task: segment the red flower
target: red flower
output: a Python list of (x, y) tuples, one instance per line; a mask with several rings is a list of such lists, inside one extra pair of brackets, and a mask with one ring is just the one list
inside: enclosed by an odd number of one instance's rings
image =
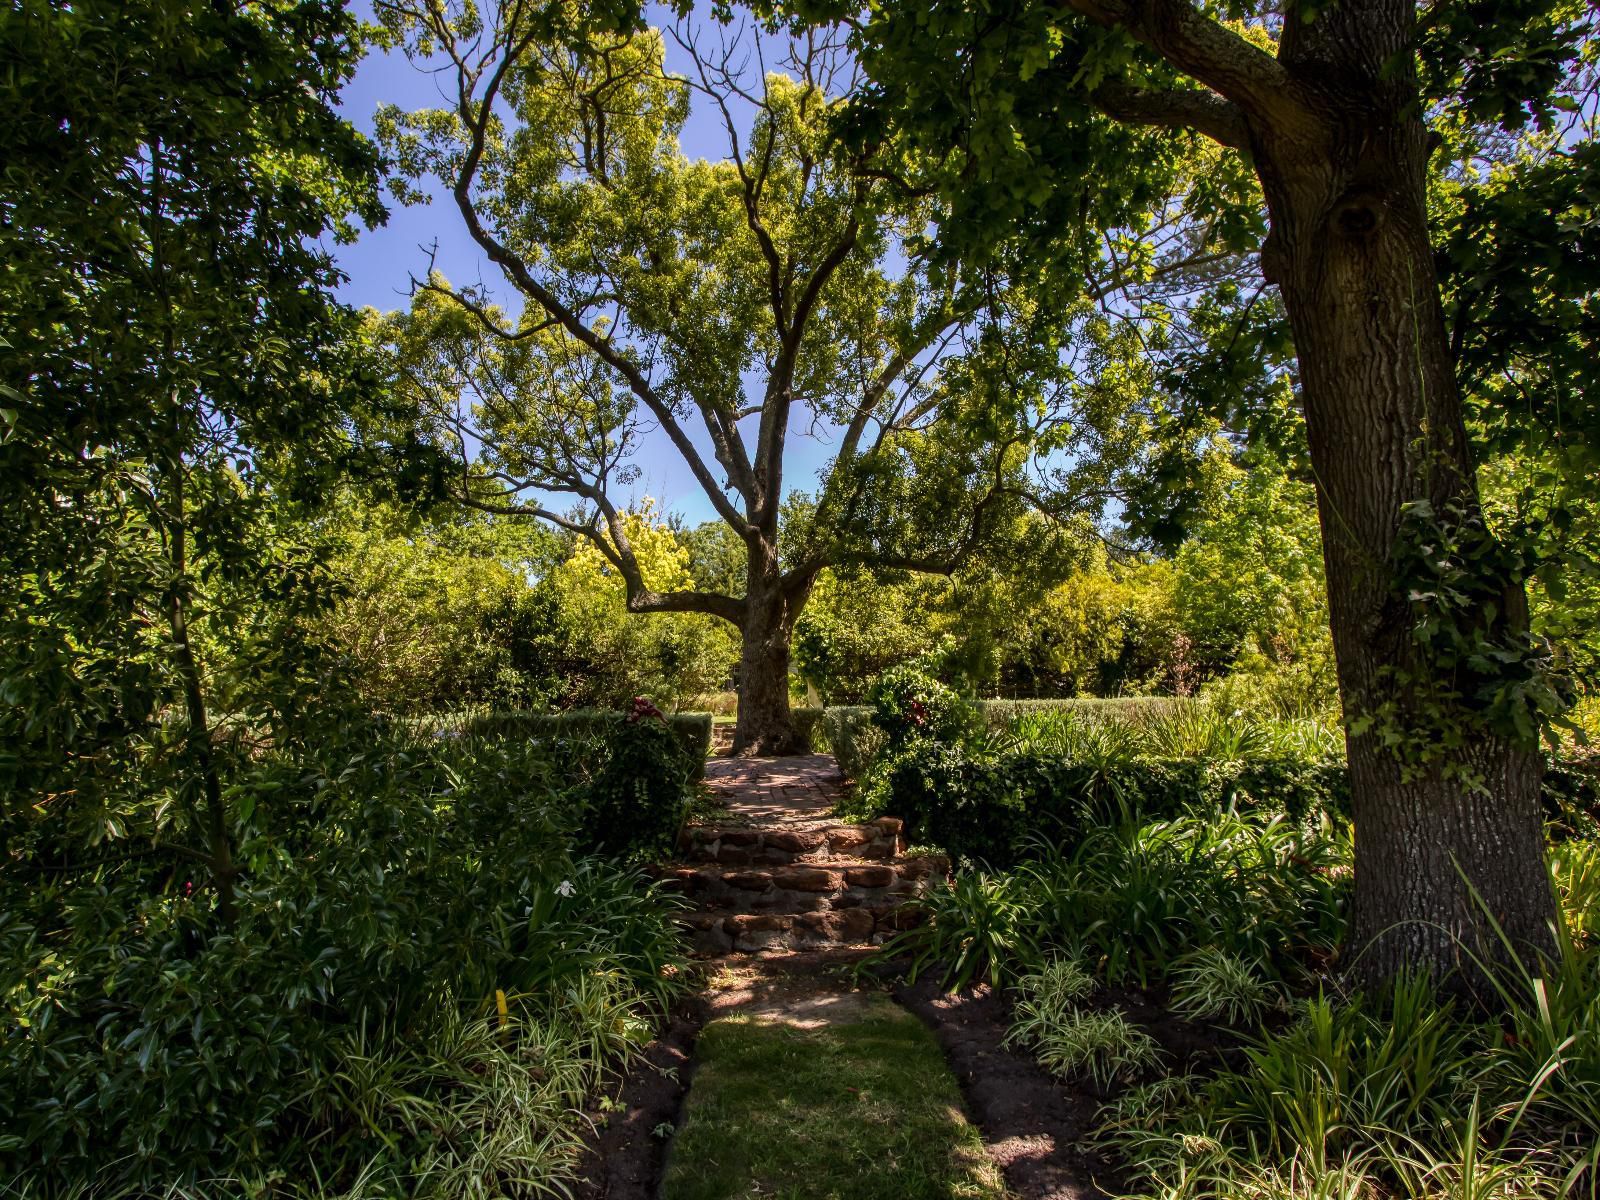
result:
[(665, 723), (664, 715), (648, 698), (640, 696), (633, 698), (625, 719), (630, 723), (636, 723), (642, 719), (651, 718), (657, 719)]

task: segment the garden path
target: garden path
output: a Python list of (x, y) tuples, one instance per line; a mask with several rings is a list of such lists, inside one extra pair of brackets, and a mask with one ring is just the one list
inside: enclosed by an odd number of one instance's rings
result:
[(825, 753), (774, 759), (720, 758), (709, 761), (704, 777), (714, 800), (726, 810), (728, 822), (789, 828), (826, 824), (841, 794), (842, 777), (834, 759)]
[(832, 757), (815, 755), (775, 759), (717, 759), (708, 764), (706, 782), (718, 811), (684, 831), (680, 858), (663, 873), (697, 905), (685, 918), (708, 969), (703, 1031), (693, 1053), (693, 1074), (660, 1194), (671, 1200), (725, 1200), (758, 1192), (817, 1200), (961, 1196), (1010, 1200), (1104, 1200), (1075, 1146), (1093, 1110), (1080, 1111), (1030, 1057), (1003, 1043), (1009, 1024), (1001, 998), (982, 985), (959, 996), (944, 996), (932, 974), (891, 992), (852, 971), (875, 946), (920, 916), (908, 903), (949, 872), (943, 856), (908, 856), (898, 818), (849, 825), (834, 814), (845, 783)]
[(715, 956), (876, 945), (916, 917), (908, 903), (948, 869), (941, 856), (906, 856), (901, 821), (887, 817), (859, 824), (846, 823), (834, 815), (844, 782), (835, 761), (825, 754), (761, 759), (714, 759), (707, 765), (706, 784), (717, 809), (710, 818), (688, 825), (680, 839), (677, 861), (662, 868), (663, 880), (689, 898), (695, 908), (684, 917), (700, 954)]

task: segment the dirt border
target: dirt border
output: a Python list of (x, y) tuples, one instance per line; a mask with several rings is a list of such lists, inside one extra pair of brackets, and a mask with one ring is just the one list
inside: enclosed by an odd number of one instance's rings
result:
[(1005, 1002), (984, 984), (953, 995), (944, 993), (935, 973), (922, 975), (914, 984), (895, 983), (891, 995), (932, 1029), (961, 1087), (971, 1118), (981, 1131), (987, 1150), (1020, 1200), (1100, 1200), (1116, 1194), (1097, 1185), (1097, 1178), (1116, 1183), (1110, 1165), (1087, 1156), (1075, 1145), (1091, 1129), (1099, 1101), (1060, 1084), (1027, 1055), (1001, 1045), (1009, 1024)]
[[(695, 1044), (710, 1015), (710, 1006), (701, 994), (681, 1002), (660, 1034), (629, 1072), (595, 1099), (586, 1113), (592, 1125), (584, 1134), (585, 1148), (577, 1164), (573, 1200), (656, 1200), (671, 1139), (653, 1136), (653, 1131), (663, 1124), (677, 1127), (690, 1085)], [(601, 1097), (621, 1108), (608, 1113), (601, 1107)]]

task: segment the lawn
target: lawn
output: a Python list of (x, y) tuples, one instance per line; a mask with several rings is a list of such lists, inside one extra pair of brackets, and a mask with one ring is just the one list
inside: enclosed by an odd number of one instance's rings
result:
[(857, 1017), (810, 1028), (737, 1014), (711, 1022), (702, 1035), (684, 1125), (675, 1139), (663, 1190), (666, 1200), (847, 1200), (948, 1200), (1007, 1196), (1000, 1177), (985, 1153), (978, 1133), (963, 1115), (959, 1090), (931, 1033), (914, 1017), (882, 997), (866, 997)]

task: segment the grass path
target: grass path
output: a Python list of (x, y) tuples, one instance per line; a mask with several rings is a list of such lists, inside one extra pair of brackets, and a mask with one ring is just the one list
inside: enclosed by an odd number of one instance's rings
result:
[(673, 1143), (662, 1193), (665, 1200), (1002, 1200), (1007, 1193), (977, 1131), (964, 1117), (959, 1089), (934, 1038), (918, 1019), (882, 995), (855, 991), (827, 976), (784, 973), (760, 962), (724, 971), (713, 985), (715, 1015), (700, 1036), (684, 1121)]

